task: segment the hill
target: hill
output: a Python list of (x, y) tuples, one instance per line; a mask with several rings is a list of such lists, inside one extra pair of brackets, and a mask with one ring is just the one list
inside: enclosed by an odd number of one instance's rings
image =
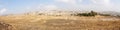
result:
[(60, 16), (52, 15), (41, 15), (37, 14), (39, 15), (33, 14), (23, 14), (19, 15), (12, 15), (4, 16), (0, 16), (0, 20), (5, 22), (6, 23), (7, 23), (13, 26), (15, 30), (120, 30), (120, 18), (111, 16), (104, 16), (96, 15), (95, 17), (91, 17), (90, 15), (90, 17), (80, 16), (72, 16), (64, 15)]

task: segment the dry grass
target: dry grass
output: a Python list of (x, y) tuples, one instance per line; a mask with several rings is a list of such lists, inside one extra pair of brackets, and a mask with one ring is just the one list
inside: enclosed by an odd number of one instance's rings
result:
[(9, 24), (13, 25), (16, 30), (120, 30), (120, 19), (115, 17), (106, 17), (102, 16), (90, 17), (85, 17), (71, 16), (51, 16), (37, 15), (26, 15), (28, 16), (22, 15), (18, 15), (20, 16), (2, 16), (0, 17), (1, 21), (3, 21)]

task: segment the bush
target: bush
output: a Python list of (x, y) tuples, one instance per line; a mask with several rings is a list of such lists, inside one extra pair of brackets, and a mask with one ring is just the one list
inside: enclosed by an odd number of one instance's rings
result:
[(89, 16), (88, 13), (80, 13), (78, 14), (76, 15), (78, 16)]
[(93, 16), (97, 15), (97, 13), (93, 11), (89, 12), (91, 13), (78, 13), (77, 16)]
[(120, 15), (117, 15), (117, 17), (120, 17)]
[(106, 14), (99, 14), (102, 16), (110, 16), (112, 15)]

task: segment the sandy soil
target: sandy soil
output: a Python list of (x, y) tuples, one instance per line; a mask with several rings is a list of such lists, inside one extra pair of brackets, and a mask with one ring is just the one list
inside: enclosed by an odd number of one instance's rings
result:
[(37, 15), (28, 15), (30, 16), (26, 15), (28, 16), (22, 15), (18, 15), (20, 16), (2, 16), (0, 17), (0, 21), (4, 21), (4, 22), (9, 24), (13, 26), (15, 30), (120, 30), (120, 18), (112, 17), (99, 16), (93, 17), (86, 17), (72, 16), (51, 16)]

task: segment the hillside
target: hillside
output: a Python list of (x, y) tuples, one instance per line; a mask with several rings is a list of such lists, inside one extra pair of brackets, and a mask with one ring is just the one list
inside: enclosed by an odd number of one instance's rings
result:
[(120, 30), (120, 19), (116, 17), (106, 16), (100, 16), (98, 15), (94, 17), (88, 17), (80, 16), (82, 17), (78, 16), (56, 16), (42, 15), (9, 15), (7, 16), (0, 16), (0, 21), (4, 21), (6, 23), (11, 24), (14, 28), (16, 30)]

